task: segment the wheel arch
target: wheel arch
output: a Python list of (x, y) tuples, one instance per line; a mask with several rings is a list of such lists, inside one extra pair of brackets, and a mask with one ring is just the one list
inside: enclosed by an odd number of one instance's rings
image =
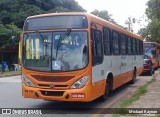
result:
[(110, 70), (109, 73), (108, 71), (105, 77), (106, 82), (109, 83), (109, 90), (111, 91), (113, 87), (113, 74)]

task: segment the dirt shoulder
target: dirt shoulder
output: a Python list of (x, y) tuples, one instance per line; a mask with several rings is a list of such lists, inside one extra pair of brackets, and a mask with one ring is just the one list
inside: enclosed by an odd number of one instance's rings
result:
[(137, 101), (135, 102), (130, 106), (128, 107), (131, 108), (160, 108), (160, 74), (156, 77), (156, 81), (152, 83), (149, 85), (148, 84), (147, 90), (148, 88), (148, 92)]
[[(144, 113), (144, 111), (147, 107), (148, 109), (148, 111), (160, 111), (160, 109), (156, 109), (159, 108), (160, 108), (160, 74), (158, 74), (155, 79), (157, 80), (147, 86), (147, 93), (145, 95), (141, 96), (139, 100), (136, 101), (126, 108), (131, 108), (131, 110), (136, 108), (137, 110), (140, 109), (140, 110), (142, 109)], [(160, 116), (159, 114), (152, 114), (154, 113), (150, 114), (142, 113), (138, 114), (138, 113), (133, 116), (140, 117), (138, 116), (142, 117), (151, 116), (157, 117)], [(129, 117), (129, 115), (127, 116)]]

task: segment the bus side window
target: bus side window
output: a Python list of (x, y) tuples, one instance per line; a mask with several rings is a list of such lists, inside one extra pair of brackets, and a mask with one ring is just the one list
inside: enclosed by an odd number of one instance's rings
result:
[(120, 34), (120, 54), (122, 55), (126, 55), (126, 39), (124, 34)]
[(113, 36), (112, 34), (113, 40), (113, 55), (119, 55), (119, 36), (118, 32), (114, 31), (113, 32)]
[(133, 38), (131, 38), (132, 42), (132, 46), (131, 44), (132, 48), (132, 55), (136, 55), (136, 40)]
[(104, 44), (103, 42), (104, 46), (104, 54), (107, 55), (111, 55), (111, 30), (109, 28), (105, 27), (103, 28), (103, 32)]
[(127, 36), (127, 54), (130, 55), (131, 55), (131, 38)]
[(144, 55), (143, 43), (143, 41), (141, 41), (141, 45), (143, 45), (141, 47), (142, 55)]
[(103, 60), (103, 56), (102, 45), (102, 35), (100, 30), (94, 29), (92, 27), (91, 31), (92, 39), (92, 64), (93, 66), (98, 64), (102, 64)]
[(139, 41), (139, 43), (140, 55), (143, 55), (143, 41)]
[(141, 54), (140, 53), (140, 51), (139, 47), (140, 49), (139, 42), (141, 41), (137, 40), (136, 41), (137, 49), (136, 47), (137, 55)]

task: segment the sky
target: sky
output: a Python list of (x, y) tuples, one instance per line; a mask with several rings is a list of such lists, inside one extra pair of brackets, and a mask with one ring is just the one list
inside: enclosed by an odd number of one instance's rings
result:
[[(86, 12), (90, 12), (96, 9), (102, 11), (100, 10), (105, 10), (109, 12), (109, 14), (112, 14), (112, 18), (119, 24), (123, 26), (125, 26), (125, 20), (129, 17), (135, 18), (138, 19), (144, 15), (145, 13), (145, 9), (147, 8), (146, 4), (148, 0), (76, 0), (79, 4), (80, 5), (85, 9), (88, 11)], [(134, 28), (136, 32), (140, 28), (144, 26), (135, 25), (135, 27)], [(145, 22), (142, 22), (142, 24), (147, 25)]]

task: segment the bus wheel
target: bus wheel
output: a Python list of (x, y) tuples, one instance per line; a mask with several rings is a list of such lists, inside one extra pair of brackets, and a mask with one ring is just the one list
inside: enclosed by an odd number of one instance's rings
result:
[(106, 101), (108, 99), (109, 93), (109, 89), (110, 85), (109, 87), (109, 82), (106, 81), (106, 84), (104, 93), (100, 98), (101, 101)]
[(152, 65), (149, 71), (149, 75), (152, 76), (153, 73), (154, 75), (154, 67)]
[(133, 76), (132, 75), (132, 80), (129, 82), (132, 84), (134, 84), (136, 80), (136, 69), (134, 69)]

